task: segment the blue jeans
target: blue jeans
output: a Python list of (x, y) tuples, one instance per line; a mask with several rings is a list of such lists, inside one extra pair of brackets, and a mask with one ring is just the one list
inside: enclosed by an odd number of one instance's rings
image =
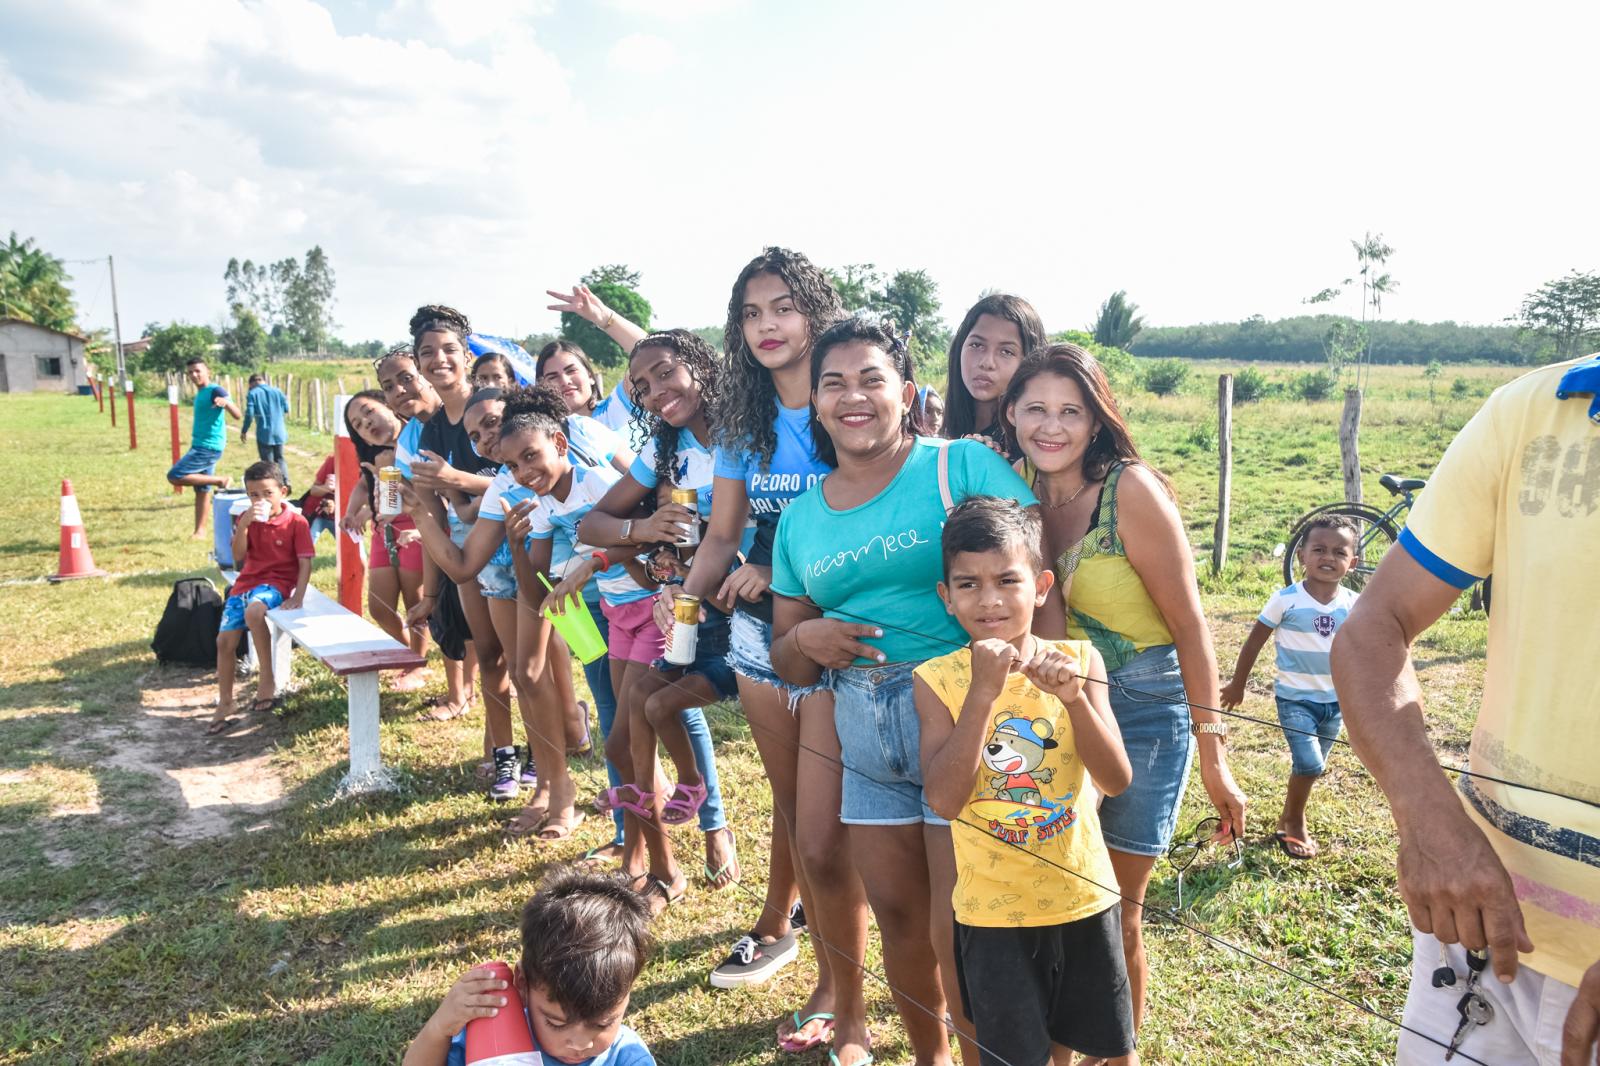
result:
[(1111, 708), (1120, 730), (1133, 775), (1130, 785), (1120, 795), (1104, 798), (1100, 811), (1102, 834), (1108, 847), (1133, 855), (1158, 856), (1170, 845), (1190, 769), (1192, 745), (1189, 714), (1175, 648), (1170, 645), (1148, 647), (1109, 675)]
[(1339, 733), (1342, 723), (1341, 707), (1337, 701), (1317, 702), (1289, 699), (1277, 695), (1276, 700), (1278, 716), (1291, 752), (1292, 774), (1298, 776), (1320, 776), (1324, 771), (1327, 757)]
[[(699, 812), (699, 824), (702, 831), (708, 833), (727, 826), (709, 726), (702, 709), (694, 708), (683, 712), (681, 719), (690, 740), (696, 765), (707, 791), (707, 797)], [(594, 700), (603, 738), (609, 737), (616, 714), (616, 699), (610, 675), (608, 655), (582, 666)], [(595, 601), (589, 604), (603, 640), (609, 641), (609, 623)], [(615, 830), (613, 843), (620, 845), (623, 839), (623, 814), (620, 810), (612, 812)], [(608, 783), (614, 788), (624, 784), (617, 769), (608, 759), (606, 765)]]

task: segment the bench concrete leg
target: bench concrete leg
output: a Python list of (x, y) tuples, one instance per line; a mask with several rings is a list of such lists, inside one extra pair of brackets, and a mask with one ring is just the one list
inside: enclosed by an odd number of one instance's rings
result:
[(396, 788), (391, 774), (382, 766), (379, 743), (379, 672), (373, 671), (348, 675), (348, 721), (350, 756), (350, 770), (340, 784), (336, 794), (342, 796)]

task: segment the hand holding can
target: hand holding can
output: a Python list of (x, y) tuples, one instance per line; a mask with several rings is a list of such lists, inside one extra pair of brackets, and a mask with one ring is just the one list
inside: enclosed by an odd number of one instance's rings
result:
[(687, 666), (693, 664), (697, 656), (698, 629), (701, 611), (701, 601), (699, 597), (684, 593), (677, 593), (673, 602), (673, 625), (668, 637), (664, 658), (666, 662), (678, 666)]

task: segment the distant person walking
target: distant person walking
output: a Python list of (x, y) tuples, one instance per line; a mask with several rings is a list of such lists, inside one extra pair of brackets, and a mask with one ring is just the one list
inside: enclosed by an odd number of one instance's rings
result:
[(197, 391), (194, 400), (194, 417), (190, 448), (167, 473), (170, 484), (188, 486), (194, 489), (195, 498), (193, 539), (202, 539), (211, 491), (215, 488), (227, 488), (232, 481), (224, 476), (216, 476), (215, 470), (222, 457), (226, 442), (225, 414), (237, 419), (243, 417), (224, 386), (211, 383), (209, 368), (204, 359), (197, 357), (186, 361), (185, 373)]
[(241, 442), (247, 441), (252, 424), (256, 425), (258, 458), (262, 461), (275, 463), (285, 486), (291, 484), (283, 452), (286, 441), (285, 423), (288, 411), (288, 399), (284, 392), (267, 382), (263, 375), (258, 373), (250, 375), (241, 430)]

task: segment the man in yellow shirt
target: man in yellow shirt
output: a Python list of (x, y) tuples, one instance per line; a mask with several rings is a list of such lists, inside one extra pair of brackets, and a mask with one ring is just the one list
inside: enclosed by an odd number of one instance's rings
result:
[[(1397, 550), (1389, 553), (1335, 640), (1331, 667), (1353, 745), (1391, 801), (1399, 836), (1399, 886), (1415, 929), (1415, 958), (1397, 1061), (1408, 1065), (1441, 1062), (1453, 1040), (1463, 1056), (1497, 1064), (1593, 1063), (1600, 1024), (1600, 675), (1594, 668), (1600, 644), (1600, 359), (1599, 355), (1534, 371), (1497, 390), (1451, 444), (1411, 514)], [(1484, 692), (1469, 751), (1469, 770), (1453, 791), (1425, 734), (1420, 691), (1409, 660), (1409, 645), (1454, 603), (1461, 589), (1492, 573), (1494, 580)], [(1475, 990), (1489, 1009), (1466, 1010), (1467, 949), (1488, 952), (1488, 969)]]

